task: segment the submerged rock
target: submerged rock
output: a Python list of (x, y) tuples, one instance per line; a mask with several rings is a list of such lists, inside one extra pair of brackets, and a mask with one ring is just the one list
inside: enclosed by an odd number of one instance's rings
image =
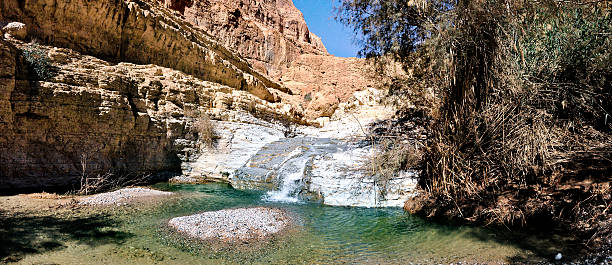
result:
[(280, 232), (287, 228), (290, 223), (290, 219), (284, 210), (273, 208), (256, 207), (258, 208), (248, 208), (230, 209), (200, 213), (194, 215), (174, 218), (169, 221), (168, 225), (173, 229), (187, 236), (203, 240), (215, 239), (230, 242), (264, 238)]

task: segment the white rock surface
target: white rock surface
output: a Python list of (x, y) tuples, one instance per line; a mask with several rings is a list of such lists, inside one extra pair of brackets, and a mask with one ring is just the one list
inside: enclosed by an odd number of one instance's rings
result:
[(242, 166), (263, 147), (267, 144), (278, 140), (284, 136), (282, 132), (278, 129), (255, 124), (219, 121), (215, 123), (215, 131), (218, 137), (220, 137), (213, 148), (207, 148), (201, 152), (198, 158), (194, 162), (190, 162), (183, 166), (183, 174), (190, 177), (197, 178), (217, 179), (224, 181), (229, 181), (228, 177), (237, 169)]
[(327, 154), (314, 159), (309, 184), (307, 188), (310, 193), (319, 194), (323, 199), (323, 203), (327, 205), (338, 206), (381, 207), (402, 207), (405, 201), (409, 198), (415, 195), (414, 191), (417, 182), (416, 177), (414, 172), (401, 172), (397, 177), (390, 180), (385, 184), (375, 182), (375, 178), (371, 176), (368, 166), (368, 160), (372, 150), (367, 147), (363, 147)]
[(27, 29), (25, 24), (20, 22), (11, 22), (9, 23), (8, 23), (2, 27), (2, 33), (5, 33), (17, 39), (24, 40), (27, 36)]
[(309, 198), (320, 199), (324, 204), (338, 206), (383, 207), (401, 207), (406, 199), (415, 195), (416, 178), (414, 172), (404, 172), (384, 184), (375, 182), (368, 169), (370, 158), (374, 151), (369, 145), (363, 143), (367, 135), (367, 126), (373, 122), (390, 118), (395, 113), (393, 108), (379, 104), (382, 92), (372, 88), (355, 93), (353, 102), (342, 103), (332, 118), (321, 118), (322, 128), (298, 126), (296, 130), (297, 138), (286, 138), (282, 127), (256, 118), (251, 115), (228, 110), (214, 111), (210, 113), (212, 118), (223, 121), (214, 121), (216, 134), (220, 137), (214, 147), (201, 150), (196, 158), (183, 164), (183, 176), (174, 178), (174, 182), (197, 183), (203, 180), (229, 182), (237, 189), (267, 189), (265, 200), (293, 203)]

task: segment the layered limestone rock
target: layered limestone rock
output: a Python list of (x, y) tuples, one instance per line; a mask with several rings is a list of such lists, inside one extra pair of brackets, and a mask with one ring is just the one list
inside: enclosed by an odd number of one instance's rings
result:
[[(172, 69), (151, 65), (137, 65), (129, 63), (114, 64), (66, 49), (1, 40), (0, 45), (0, 143), (0, 187), (5, 190), (19, 188), (35, 188), (72, 187), (82, 174), (94, 176), (108, 172), (120, 172), (133, 175), (166, 172), (180, 173), (182, 164), (201, 152), (202, 144), (194, 123), (206, 112), (213, 118), (232, 120), (245, 115), (275, 118), (293, 117), (292, 122), (301, 122), (299, 113), (287, 104), (267, 102), (245, 91), (239, 91), (227, 86), (201, 80)], [(36, 78), (23, 53), (36, 48), (48, 58), (53, 75), (42, 81)], [(250, 121), (241, 119), (244, 124)]]
[(191, 1), (173, 0), (165, 0), (166, 5), (184, 14), (185, 20), (218, 38), (221, 43), (248, 60), (256, 70), (290, 90), (295, 96), (279, 95), (284, 101), (303, 108), (308, 118), (331, 117), (339, 103), (347, 101), (353, 93), (373, 85), (371, 79), (366, 75), (368, 66), (364, 59), (335, 57), (328, 54), (321, 40), (309, 30), (301, 12), (296, 8), (291, 0), (243, 0), (237, 1), (215, 0), (195, 0)]
[(248, 91), (267, 101), (278, 100), (267, 88), (283, 89), (257, 72), (252, 70), (247, 62), (227, 50), (204, 32), (193, 27), (154, 1), (106, 0), (85, 1), (75, 0), (58, 1), (54, 0), (26, 1), (6, 0), (0, 2), (0, 21), (18, 21), (26, 24), (29, 37), (57, 47), (64, 47), (113, 62), (129, 62), (139, 64), (154, 64), (182, 71), (205, 80)]
[(305, 114), (308, 119), (314, 119), (322, 117), (331, 117), (341, 103), (345, 103), (351, 101), (355, 92), (362, 91), (375, 86), (373, 78), (367, 74), (372, 72), (364, 59), (354, 58), (345, 58), (330, 56), (307, 54), (301, 55), (286, 68), (282, 72), (279, 83), (288, 88), (296, 95), (292, 97), (287, 96), (286, 102), (294, 102), (293, 104), (302, 106), (305, 110)]
[[(5, 190), (25, 188), (77, 187), (82, 175), (93, 177), (109, 172), (131, 175), (170, 173), (190, 179), (227, 181), (236, 186), (247, 185), (257, 176), (262, 185), (285, 183), (282, 176), (287, 174), (312, 184), (304, 192), (337, 198), (333, 191), (325, 188), (326, 183), (342, 184), (350, 175), (327, 176), (323, 174), (302, 176), (307, 161), (314, 161), (313, 153), (305, 150), (304, 143), (283, 139), (295, 133), (294, 126), (315, 119), (328, 126), (311, 134), (307, 128), (302, 130), (306, 135), (345, 141), (344, 136), (362, 132), (361, 124), (353, 120), (361, 114), (345, 112), (354, 106), (367, 104), (371, 99), (362, 99), (358, 91), (371, 86), (364, 59), (339, 58), (328, 55), (319, 39), (309, 32), (301, 14), (289, 0), (198, 1), (166, 0), (134, 1), (124, 0), (59, 1), (51, 0), (28, 1), (9, 0), (0, 2), (0, 21), (24, 21), (26, 27), (12, 28), (7, 40), (0, 40), (0, 188)], [(287, 153), (278, 154), (279, 160), (287, 155), (296, 157), (282, 163), (282, 168), (268, 167), (252, 159), (273, 146), (287, 146), (279, 143), (288, 143)], [(318, 156), (328, 153), (344, 152), (326, 141), (313, 140), (312, 145), (326, 145), (311, 149)], [(27, 44), (12, 37), (30, 41), (34, 39), (51, 46)], [(247, 60), (256, 65), (268, 78), (252, 69)], [(214, 128), (214, 134), (206, 135), (201, 126)], [(340, 194), (354, 193), (358, 186), (352, 186)], [(388, 111), (374, 108), (377, 115), (387, 115)], [(289, 194), (282, 191), (276, 197), (285, 198)], [(220, 42), (215, 41), (207, 32), (212, 33)], [(164, 4), (176, 10), (165, 9)]]
[(388, 178), (381, 178), (372, 171), (371, 164), (372, 158), (379, 150), (369, 141), (370, 137), (366, 133), (370, 125), (389, 118), (395, 113), (393, 108), (380, 104), (382, 92), (371, 88), (353, 93), (349, 102), (339, 104), (338, 109), (322, 128), (299, 126), (292, 131), (293, 137), (284, 137), (283, 128), (275, 127), (264, 122), (254, 123), (215, 121), (219, 139), (213, 148), (208, 148), (197, 157), (184, 164), (183, 176), (174, 178), (176, 182), (199, 183), (210, 181), (220, 181), (230, 183), (232, 187), (239, 189), (258, 189), (267, 191), (263, 199), (271, 201), (294, 202), (309, 200), (337, 206), (382, 207), (401, 207), (406, 200), (415, 195), (416, 179), (416, 172), (407, 171)]
[(167, 5), (184, 14), (185, 20), (198, 27), (203, 29), (213, 36), (217, 37), (223, 45), (235, 51), (254, 65), (255, 69), (268, 76), (278, 76), (280, 70), (302, 54), (313, 54), (326, 55), (327, 51), (319, 37), (310, 32), (301, 12), (294, 6), (292, 0), (241, 0), (237, 1), (215, 0), (195, 0), (186, 6), (177, 3), (182, 1), (169, 1)]

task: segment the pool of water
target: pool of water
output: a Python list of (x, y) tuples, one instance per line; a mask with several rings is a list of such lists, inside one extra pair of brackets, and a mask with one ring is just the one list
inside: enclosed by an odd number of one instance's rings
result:
[[(431, 264), (460, 262), (503, 263), (529, 260), (536, 261), (556, 252), (553, 239), (536, 242), (539, 238), (510, 239), (501, 233), (486, 229), (433, 223), (408, 214), (398, 208), (386, 208), (382, 209), (366, 208), (332, 207), (314, 203), (278, 203), (266, 199), (266, 192), (236, 190), (225, 184), (183, 185), (157, 184), (153, 188), (176, 192), (177, 196), (157, 201), (152, 205), (114, 209), (94, 209), (87, 213), (106, 216), (106, 221), (82, 227), (76, 223), (74, 230), (84, 230), (71, 236), (48, 236), (50, 241), (57, 240), (61, 246), (48, 251), (41, 251), (27, 255), (20, 262), (26, 264), (262, 264), (342, 264), (346, 263), (391, 264)], [(190, 240), (185, 240), (169, 231), (165, 225), (170, 218), (206, 211), (249, 206), (264, 206), (284, 208), (296, 218), (298, 225), (293, 231), (268, 242), (253, 245), (227, 246), (211, 246)], [(538, 248), (526, 247), (539, 244)]]

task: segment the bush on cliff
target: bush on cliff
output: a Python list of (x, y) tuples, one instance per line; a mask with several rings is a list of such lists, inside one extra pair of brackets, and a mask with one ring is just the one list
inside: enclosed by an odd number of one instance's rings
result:
[(46, 51), (37, 44), (36, 43), (32, 43), (22, 50), (22, 55), (28, 68), (28, 71), (33, 75), (34, 79), (39, 80), (45, 80), (53, 76), (53, 69)]

